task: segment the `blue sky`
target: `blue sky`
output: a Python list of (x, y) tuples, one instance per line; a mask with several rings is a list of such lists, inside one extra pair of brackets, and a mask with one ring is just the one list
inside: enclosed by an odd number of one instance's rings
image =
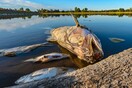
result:
[(3, 8), (1, 7), (6, 8), (18, 8), (22, 7), (27, 8), (27, 7), (33, 10), (39, 9), (41, 8), (52, 9), (56, 9), (67, 10), (74, 9), (74, 7), (78, 7), (82, 8), (87, 7), (89, 9), (94, 10), (109, 9), (125, 8), (129, 8), (132, 7), (132, 0), (0, 0), (0, 7)]

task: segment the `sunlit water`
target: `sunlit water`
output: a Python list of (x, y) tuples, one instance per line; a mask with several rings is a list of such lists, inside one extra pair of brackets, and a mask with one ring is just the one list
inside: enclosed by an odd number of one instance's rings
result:
[[(46, 40), (50, 35), (50, 30), (51, 30), (58, 27), (65, 26), (74, 26), (75, 24), (71, 16), (53, 16), (45, 17), (33, 16), (29, 19), (30, 18), (21, 18), (5, 19), (1, 19), (0, 22), (0, 49), (12, 48), (15, 47), (29, 45), (46, 42)], [(109, 56), (109, 55), (117, 53), (125, 49), (132, 47), (132, 18), (127, 16), (120, 17), (116, 16), (101, 16), (97, 15), (95, 16), (87, 16), (87, 18), (82, 17), (78, 18), (80, 24), (87, 26), (90, 29), (96, 34), (101, 41), (105, 57)], [(41, 47), (29, 53), (19, 55), (16, 57), (0, 57), (0, 85), (3, 86), (7, 86), (12, 85), (14, 81), (20, 77), (20, 76), (45, 67), (60, 66), (62, 65), (57, 65), (57, 63), (60, 64), (60, 62), (52, 62), (50, 65), (49, 63), (45, 64), (23, 63), (23, 60), (41, 55), (47, 53), (56, 52), (60, 52), (60, 48), (56, 45), (52, 45), (54, 46), (46, 47)], [(123, 42), (119, 43), (115, 43), (110, 41), (109, 38), (120, 38), (126, 40)], [(66, 62), (64, 66), (72, 66), (74, 65), (70, 65), (70, 62), (65, 60), (62, 62)]]

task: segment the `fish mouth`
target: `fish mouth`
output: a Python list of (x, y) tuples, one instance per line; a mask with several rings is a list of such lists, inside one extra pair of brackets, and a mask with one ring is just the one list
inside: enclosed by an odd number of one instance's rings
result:
[(103, 58), (104, 54), (102, 48), (100, 40), (95, 36), (97, 35), (92, 34), (91, 36), (87, 38), (89, 41), (87, 41), (87, 46), (88, 47), (84, 48), (83, 53), (84, 51), (84, 60), (88, 62), (92, 63), (102, 58)]
[(79, 47), (75, 47), (74, 50), (75, 54), (79, 57), (77, 58), (87, 61), (89, 64), (89, 62), (92, 63), (102, 58), (104, 55), (101, 44), (100, 40), (95, 36), (97, 35), (91, 34), (87, 35), (83, 40), (83, 42)]
[(93, 58), (98, 59), (103, 58), (104, 54), (101, 46), (98, 42), (98, 44), (96, 43), (92, 43), (93, 51)]

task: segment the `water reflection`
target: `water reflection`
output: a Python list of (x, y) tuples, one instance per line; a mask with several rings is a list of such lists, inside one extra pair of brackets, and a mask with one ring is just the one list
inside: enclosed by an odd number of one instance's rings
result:
[[(0, 15), (0, 20), (4, 19), (8, 19), (19, 18), (26, 19), (30, 19), (33, 17), (31, 16), (36, 16), (44, 18), (51, 17), (55, 17), (66, 16), (70, 16), (70, 14), (40, 14), (38, 15), (14, 15), (16, 16), (12, 15), (5, 15), (7, 16), (3, 15)], [(82, 16), (82, 17), (87, 18), (89, 16), (98, 15), (103, 16), (107, 15), (108, 16), (116, 16), (121, 17), (125, 16), (132, 17), (132, 14), (130, 13), (125, 14), (121, 13), (115, 14), (117, 13), (112, 13), (114, 14), (75, 14), (76, 17), (79, 18)]]
[[(75, 25), (73, 20), (72, 19), (68, 14), (63, 14), (65, 15), (45, 15), (29, 16), (31, 17), (26, 16), (19, 18), (5, 19), (1, 19), (0, 23), (0, 47), (3, 48), (15, 47), (19, 45), (31, 44), (36, 43), (40, 43), (39, 39), (40, 40), (43, 41), (42, 37), (43, 38), (47, 38), (49, 36), (50, 32), (51, 29), (63, 26), (71, 26)], [(103, 45), (105, 52), (109, 52), (109, 54), (107, 53), (104, 54), (107, 56), (111, 54), (111, 50), (113, 52), (112, 48), (109, 47), (115, 47), (117, 45), (108, 45), (112, 43), (110, 42), (109, 41), (109, 37), (119, 37), (125, 39), (126, 41), (122, 43), (120, 44), (124, 44), (123, 46), (128, 47), (130, 46), (130, 38), (129, 35), (131, 35), (130, 29), (131, 27), (130, 22), (131, 24), (131, 19), (128, 19), (124, 14), (116, 15), (115, 14), (108, 16), (102, 16), (104, 15), (98, 16), (92, 16), (88, 14), (86, 15), (87, 14), (80, 15), (82, 14), (79, 14), (75, 16), (78, 17), (82, 25), (86, 25), (88, 27), (92, 30), (93, 30), (95, 34), (99, 37)], [(127, 14), (127, 16), (131, 17), (132, 16), (131, 14)], [(121, 49), (123, 50), (124, 48), (122, 47)], [(121, 19), (119, 17), (121, 17), (123, 17)], [(125, 44), (127, 43), (127, 45), (125, 45)], [(10, 45), (14, 44), (13, 45), (13, 46)], [(120, 16), (118, 17), (116, 16)], [(0, 17), (1, 18), (1, 15)], [(117, 50), (118, 52), (118, 49)]]
[(10, 20), (11, 19), (1, 20), (0, 23), (0, 30), (2, 30), (11, 31), (17, 29), (29, 27), (34, 25), (42, 23), (47, 22), (47, 20), (56, 20), (52, 18), (53, 19), (47, 18), (43, 19), (39, 17), (39, 18), (34, 16), (33, 15), (31, 20), (31, 17), (28, 17), (28, 20), (27, 17), (22, 17), (22, 20), (20, 17), (19, 19), (17, 18)]
[[(103, 16), (116, 16), (121, 17), (125, 16), (132, 17), (132, 14), (127, 13), (129, 14), (124, 14), (122, 13), (118, 14), (112, 13), (114, 14), (73, 14), (78, 18), (82, 17), (81, 16), (85, 18), (88, 18), (88, 16), (98, 15)], [(44, 18), (49, 17), (55, 17), (66, 16), (70, 16), (70, 14), (42, 14), (44, 15), (40, 15), (38, 16)]]
[(59, 45), (56, 41), (51, 41), (53, 42), (49, 41), (52, 43), (57, 45), (61, 52), (62, 53), (69, 55), (70, 57), (71, 62), (75, 64), (78, 68), (86, 67), (86, 66), (91, 64), (92, 63), (87, 63), (87, 62), (78, 58), (77, 55), (74, 54), (65, 48)]
[[(0, 30), (5, 30), (9, 31), (19, 28), (23, 28), (37, 24), (41, 23), (42, 21), (43, 23), (43, 19), (37, 18), (33, 18), (30, 20), (26, 19), (26, 20), (21, 19), (17, 20), (19, 19), (8, 20), (4, 20), (0, 21)], [(7, 27), (7, 25), (8, 25), (8, 26)]]
[[(10, 19), (5, 17), (3, 20), (1, 16), (0, 17), (0, 49), (7, 48), (29, 45), (46, 42), (47, 37), (50, 35), (49, 33), (51, 29), (56, 28), (63, 26), (72, 26), (76, 24), (74, 22), (70, 15), (36, 15), (38, 16), (34, 16), (28, 17), (27, 16), (21, 17), (11, 17)], [(93, 15), (95, 16), (89, 15), (75, 15), (79, 17), (80, 17), (79, 20), (82, 25), (85, 25), (95, 33), (101, 41), (105, 55), (104, 57), (108, 57), (109, 55), (114, 54), (120, 52), (125, 49), (132, 47), (132, 41), (131, 37), (132, 33), (131, 31), (132, 27), (131, 22), (132, 24), (132, 18), (128, 18), (132, 16), (132, 15), (124, 15), (120, 14), (122, 15), (112, 15), (108, 16), (100, 15)], [(65, 59), (60, 61), (50, 63), (42, 64), (21, 63), (21, 61), (31, 58), (35, 57), (48, 53), (56, 52), (60, 52), (59, 48), (55, 45), (54, 45), (49, 48), (50, 47), (42, 47), (37, 49), (32, 52), (15, 57), (12, 58), (0, 57), (0, 72), (2, 73), (0, 76), (0, 86), (2, 85), (6, 85), (7, 87), (7, 83), (13, 82), (17, 79), (15, 78), (19, 73), (19, 77), (23, 75), (39, 69), (44, 67), (63, 66), (72, 67), (76, 66), (72, 63), (75, 63), (79, 68), (84, 67), (88, 65), (88, 63), (77, 58), (77, 56), (64, 49), (61, 46), (61, 52), (66, 53), (71, 55), (70, 61), (69, 59)], [(109, 40), (109, 38), (120, 38), (125, 40), (124, 42), (118, 43), (114, 43)], [(17, 70), (20, 69), (22, 70)]]
[(12, 15), (5, 15), (7, 16), (3, 15), (0, 15), (0, 20), (5, 19), (10, 19), (17, 18), (28, 19), (26, 18), (31, 19), (32, 16), (35, 16), (33, 15), (14, 15), (16, 16)]
[(88, 65), (91, 65), (85, 61), (78, 58), (77, 56), (66, 49), (62, 47), (59, 45), (57, 46), (60, 48), (61, 52), (66, 54), (70, 55), (70, 59), (74, 64), (80, 68), (84, 67)]

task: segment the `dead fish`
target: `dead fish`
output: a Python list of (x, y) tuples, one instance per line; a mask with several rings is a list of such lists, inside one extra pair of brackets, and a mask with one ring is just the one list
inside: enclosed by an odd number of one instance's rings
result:
[(92, 21), (90, 20), (83, 20), (86, 21)]
[(26, 53), (31, 51), (39, 47), (45, 46), (49, 46), (48, 43), (48, 42), (44, 43), (37, 44), (26, 46), (21, 46), (8, 49), (4, 49), (0, 50), (0, 56), (7, 56), (12, 57), (22, 53)]
[(51, 37), (47, 39), (48, 41), (52, 42), (56, 42), (60, 45), (68, 50), (74, 54), (78, 56), (78, 58), (86, 61), (89, 63), (94, 63), (92, 62), (98, 60), (98, 59), (103, 57), (103, 52), (100, 40), (97, 37), (93, 32), (86, 27), (85, 26), (81, 26), (78, 21), (77, 18), (72, 15), (73, 18), (76, 24), (76, 26), (67, 26), (56, 28), (51, 31)]
[(126, 40), (119, 38), (109, 38), (110, 41), (114, 43), (118, 43), (123, 42)]
[(29, 59), (24, 61), (25, 62), (48, 62), (56, 60), (68, 58), (69, 56), (69, 55), (61, 53), (51, 53), (49, 54), (45, 54), (40, 56), (33, 59)]
[(49, 78), (60, 75), (64, 74), (68, 72), (74, 71), (75, 69), (74, 68), (62, 67), (53, 67), (51, 68), (46, 68), (39, 70), (27, 75), (20, 77), (16, 82), (15, 80), (15, 84), (20, 84), (34, 81), (44, 79)]

